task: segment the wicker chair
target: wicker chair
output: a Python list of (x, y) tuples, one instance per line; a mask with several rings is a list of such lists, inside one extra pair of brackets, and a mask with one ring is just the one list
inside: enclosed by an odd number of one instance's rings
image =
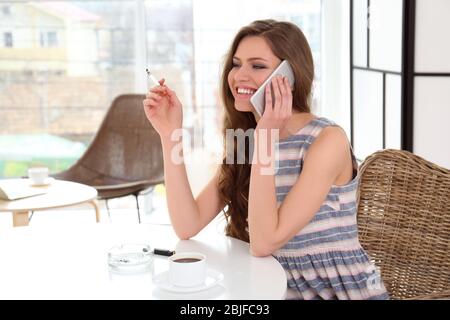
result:
[(365, 160), (360, 169), (360, 184), (358, 192), (358, 216), (359, 238), (363, 247), (380, 270), (383, 280), (392, 299), (450, 299), (450, 170), (440, 167), (409, 152), (396, 150), (383, 150), (374, 153)]
[(98, 194), (98, 199), (105, 199), (109, 215), (108, 199), (131, 195), (135, 196), (138, 214), (139, 223), (141, 222), (139, 206), (138, 195), (145, 190), (153, 190), (153, 187), (164, 182), (162, 148), (159, 136), (146, 118), (142, 105), (145, 95), (137, 94), (125, 94), (117, 97), (112, 103), (94, 139), (82, 157), (68, 170), (52, 175), (58, 179), (73, 181), (96, 187)]

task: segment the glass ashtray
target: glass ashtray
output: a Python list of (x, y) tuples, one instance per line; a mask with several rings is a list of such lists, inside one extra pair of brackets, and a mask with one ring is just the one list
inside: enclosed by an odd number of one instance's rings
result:
[(131, 273), (142, 272), (147, 271), (151, 269), (153, 265), (153, 256), (150, 245), (146, 244), (121, 244), (113, 247), (108, 250), (108, 263), (112, 271), (123, 273)]

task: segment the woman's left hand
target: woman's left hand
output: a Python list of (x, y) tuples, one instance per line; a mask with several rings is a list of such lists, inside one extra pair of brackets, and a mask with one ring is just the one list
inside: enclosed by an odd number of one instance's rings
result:
[(284, 127), (292, 114), (292, 96), (291, 87), (287, 78), (282, 76), (275, 76), (271, 82), (273, 90), (274, 99), (273, 100), (269, 84), (265, 89), (265, 110), (257, 125), (256, 129), (277, 129), (281, 131)]

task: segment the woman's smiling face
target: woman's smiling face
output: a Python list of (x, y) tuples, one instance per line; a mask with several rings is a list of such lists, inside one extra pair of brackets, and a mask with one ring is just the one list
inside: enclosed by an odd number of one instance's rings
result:
[(247, 112), (253, 112), (254, 109), (249, 99), (282, 61), (276, 56), (275, 56), (270, 47), (264, 38), (259, 36), (247, 36), (241, 40), (233, 57), (233, 66), (228, 75), (228, 84), (235, 100), (235, 107), (238, 111)]

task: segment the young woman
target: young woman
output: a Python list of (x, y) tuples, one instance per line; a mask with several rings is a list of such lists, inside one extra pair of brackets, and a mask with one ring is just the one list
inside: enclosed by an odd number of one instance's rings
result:
[[(270, 159), (276, 159), (275, 171), (267, 175), (267, 164), (258, 158), (258, 152), (246, 153), (246, 164), (229, 164), (224, 161), (213, 178), (195, 200), (189, 186), (185, 166), (171, 160), (171, 149), (181, 141), (172, 141), (171, 134), (182, 127), (182, 106), (175, 93), (161, 79), (160, 86), (151, 89), (143, 103), (147, 118), (160, 134), (163, 147), (168, 208), (175, 233), (182, 239), (193, 237), (223, 210), (227, 221), (226, 234), (250, 243), (250, 252), (256, 256), (273, 255), (285, 269), (288, 281), (288, 299), (387, 299), (388, 296), (376, 270), (358, 241), (356, 219), (357, 164), (344, 131), (328, 119), (317, 117), (311, 113), (310, 104), (314, 72), (313, 58), (307, 41), (300, 29), (292, 23), (267, 20), (254, 22), (238, 31), (226, 58), (221, 83), (222, 98), (225, 107), (224, 138), (226, 130), (253, 129), (255, 146), (265, 149)], [(267, 85), (265, 110), (261, 118), (255, 111), (249, 98), (283, 60), (288, 60), (294, 72), (295, 82), (293, 89), (286, 78), (278, 76), (271, 81), (272, 93)]]

